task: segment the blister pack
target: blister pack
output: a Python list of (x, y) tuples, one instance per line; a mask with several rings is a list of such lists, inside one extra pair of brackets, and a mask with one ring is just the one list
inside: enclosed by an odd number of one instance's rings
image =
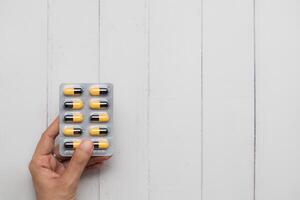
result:
[(61, 156), (68, 157), (72, 156), (73, 152), (79, 145), (82, 140), (87, 139), (93, 141), (94, 147), (93, 156), (111, 156), (113, 152), (112, 149), (113, 114), (113, 85), (109, 83), (97, 84), (84, 83), (74, 84), (65, 83), (60, 85), (59, 108), (59, 119), (60, 123), (59, 128), (59, 136), (58, 140), (59, 146), (59, 151)]

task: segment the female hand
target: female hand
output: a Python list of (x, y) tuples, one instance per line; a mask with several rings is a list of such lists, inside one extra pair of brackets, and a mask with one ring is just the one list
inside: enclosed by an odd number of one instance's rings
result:
[(78, 183), (82, 173), (87, 169), (92, 168), (97, 168), (103, 161), (108, 159), (110, 157), (97, 157), (91, 158), (93, 147), (93, 142), (86, 140), (81, 142), (80, 146), (75, 151), (70, 161), (59, 157), (59, 153), (54, 154), (54, 151), (58, 152), (56, 147), (54, 149), (55, 139), (58, 134), (59, 126), (58, 117), (47, 129), (42, 135), (31, 161), (29, 165), (29, 169), (32, 176), (33, 182), (35, 189), (37, 200), (71, 200), (75, 199)]

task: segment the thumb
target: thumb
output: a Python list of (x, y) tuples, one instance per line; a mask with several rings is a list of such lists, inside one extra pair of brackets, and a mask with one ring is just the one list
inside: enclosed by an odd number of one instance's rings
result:
[(92, 142), (88, 140), (84, 140), (75, 151), (65, 172), (64, 175), (63, 175), (67, 182), (72, 183), (76, 185), (77, 185), (78, 182), (88, 162), (91, 157), (93, 149), (93, 144)]

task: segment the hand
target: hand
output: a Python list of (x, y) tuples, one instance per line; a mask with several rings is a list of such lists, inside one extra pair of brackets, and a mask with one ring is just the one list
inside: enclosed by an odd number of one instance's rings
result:
[(32, 176), (37, 198), (39, 200), (75, 200), (78, 183), (82, 173), (87, 169), (98, 167), (105, 160), (110, 157), (97, 157), (91, 158), (93, 150), (93, 143), (88, 140), (82, 141), (79, 147), (75, 151), (71, 159), (72, 160), (64, 160), (58, 157), (58, 153), (54, 154), (54, 151), (58, 152), (58, 148), (54, 148), (55, 139), (58, 134), (59, 126), (58, 117), (47, 129), (42, 135), (31, 161), (29, 165), (29, 169)]

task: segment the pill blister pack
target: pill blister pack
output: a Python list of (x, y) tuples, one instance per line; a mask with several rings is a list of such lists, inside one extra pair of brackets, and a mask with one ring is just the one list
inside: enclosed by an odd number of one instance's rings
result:
[(112, 154), (113, 109), (113, 85), (109, 83), (97, 84), (84, 83), (74, 84), (65, 83), (60, 85), (59, 113), (59, 119), (60, 123), (59, 128), (59, 136), (58, 140), (59, 146), (59, 151), (61, 156), (68, 157), (72, 156), (73, 152), (79, 145), (82, 140), (90, 140), (93, 142), (94, 146), (93, 156), (111, 156)]

